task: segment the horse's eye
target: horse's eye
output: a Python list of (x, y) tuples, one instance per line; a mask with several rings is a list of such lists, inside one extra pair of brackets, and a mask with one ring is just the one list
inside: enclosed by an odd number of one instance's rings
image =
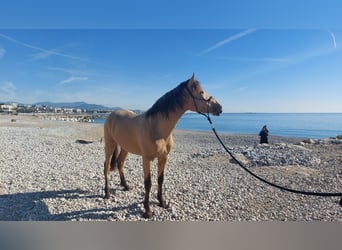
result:
[(204, 93), (204, 91), (200, 91), (200, 94), (203, 95)]

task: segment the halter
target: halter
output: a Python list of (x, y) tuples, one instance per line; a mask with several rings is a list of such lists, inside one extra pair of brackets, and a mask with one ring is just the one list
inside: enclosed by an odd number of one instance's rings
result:
[[(196, 112), (206, 117), (209, 121), (211, 124), (211, 120), (209, 116), (209, 104), (210, 100), (214, 97), (212, 96), (211, 96), (207, 99), (195, 97), (189, 89), (187, 85), (185, 87), (187, 91), (192, 98), (196, 109)], [(206, 115), (205, 113), (199, 111), (195, 100), (203, 101), (207, 102), (208, 106), (208, 110)]]

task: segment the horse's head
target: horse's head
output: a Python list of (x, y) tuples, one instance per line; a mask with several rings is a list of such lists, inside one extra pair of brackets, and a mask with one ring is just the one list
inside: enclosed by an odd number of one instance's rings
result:
[(211, 96), (203, 90), (202, 86), (200, 84), (195, 78), (194, 73), (193, 76), (188, 81), (186, 87), (189, 96), (188, 100), (189, 110), (196, 112), (205, 113), (209, 113), (218, 116), (222, 113), (222, 107), (215, 98)]

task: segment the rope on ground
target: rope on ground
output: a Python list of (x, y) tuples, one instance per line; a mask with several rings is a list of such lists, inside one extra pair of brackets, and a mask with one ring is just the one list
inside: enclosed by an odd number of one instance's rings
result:
[(271, 186), (288, 192), (305, 195), (313, 196), (334, 197), (341, 197), (339, 204), (342, 206), (342, 192), (333, 193), (327, 192), (319, 192), (307, 191), (297, 190), (281, 186), (264, 179), (251, 171), (238, 160), (231, 151), (231, 150), (227, 148), (219, 136), (215, 128), (214, 127), (212, 122), (208, 114), (200, 113), (199, 111), (199, 114), (203, 115), (207, 118), (210, 125), (216, 137), (225, 150), (239, 166), (251, 175), (261, 181)]

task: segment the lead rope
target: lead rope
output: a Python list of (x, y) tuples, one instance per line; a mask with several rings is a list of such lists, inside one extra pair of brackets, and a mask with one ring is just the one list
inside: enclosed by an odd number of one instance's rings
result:
[(319, 192), (305, 191), (297, 190), (285, 187), (278, 185), (266, 180), (252, 172), (239, 161), (234, 155), (231, 151), (231, 150), (227, 148), (221, 139), (216, 131), (215, 127), (214, 127), (208, 112), (208, 114), (203, 113), (201, 112), (197, 112), (200, 114), (206, 117), (208, 121), (211, 126), (213, 132), (218, 140), (225, 150), (232, 158), (238, 165), (251, 175), (261, 181), (273, 187), (280, 189), (284, 191), (300, 194), (314, 196), (335, 197), (341, 197), (339, 204), (342, 206), (342, 193), (337, 193)]

